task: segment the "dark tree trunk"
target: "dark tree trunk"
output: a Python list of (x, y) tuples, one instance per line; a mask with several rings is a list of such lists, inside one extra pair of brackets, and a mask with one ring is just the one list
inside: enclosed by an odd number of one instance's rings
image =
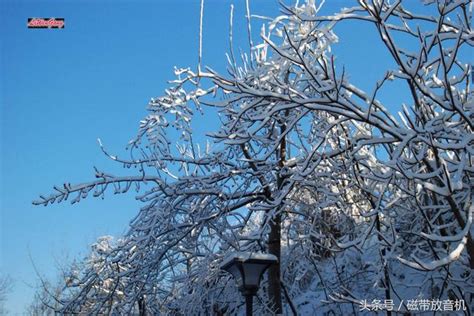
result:
[(268, 247), (269, 253), (274, 255), (278, 258), (278, 263), (271, 266), (268, 271), (268, 292), (270, 300), (271, 307), (273, 311), (277, 314), (282, 314), (282, 299), (281, 294), (280, 271), (281, 245), (281, 216), (279, 213), (273, 220), (270, 226), (270, 230), (268, 243)]
[[(270, 224), (270, 231), (268, 239), (268, 251), (278, 259), (278, 263), (270, 266), (268, 273), (268, 293), (272, 310), (277, 314), (283, 314), (281, 288), (281, 273), (280, 269), (281, 255), (281, 224), (282, 216), (280, 212), (278, 212), (273, 218)], [(286, 137), (282, 137), (279, 149), (277, 153), (277, 158), (279, 162), (279, 167), (283, 168), (286, 161), (286, 157), (287, 153), (286, 148), (287, 146), (286, 141)], [(285, 178), (278, 174), (277, 177), (277, 187), (279, 191), (282, 187)], [(283, 123), (280, 127), (280, 135), (284, 135), (287, 126)], [(288, 111), (286, 111), (286, 115), (288, 115)]]
[(145, 300), (142, 296), (138, 301), (139, 316), (146, 316), (147, 312), (146, 311), (146, 305)]

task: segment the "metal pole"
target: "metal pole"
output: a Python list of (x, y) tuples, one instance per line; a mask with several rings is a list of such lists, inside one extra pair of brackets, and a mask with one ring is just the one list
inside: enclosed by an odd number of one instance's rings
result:
[(247, 295), (245, 296), (246, 306), (246, 315), (248, 316), (252, 316), (253, 314), (253, 295)]

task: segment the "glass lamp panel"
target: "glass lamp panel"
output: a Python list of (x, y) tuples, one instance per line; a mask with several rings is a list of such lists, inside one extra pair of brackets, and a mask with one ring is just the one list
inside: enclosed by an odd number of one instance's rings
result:
[(243, 267), (245, 278), (245, 286), (248, 287), (258, 287), (261, 275), (264, 270), (268, 265), (268, 264), (249, 263), (245, 263), (244, 262)]
[(236, 283), (239, 288), (243, 286), (243, 277), (239, 267), (240, 264), (236, 263), (235, 263), (226, 269), (226, 270), (233, 275), (234, 279)]

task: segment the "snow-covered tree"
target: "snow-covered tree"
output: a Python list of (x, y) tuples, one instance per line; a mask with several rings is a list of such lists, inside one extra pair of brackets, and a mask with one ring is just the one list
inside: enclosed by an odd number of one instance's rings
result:
[[(124, 295), (123, 290), (124, 278), (116, 279), (116, 273), (125, 271), (129, 268), (119, 262), (115, 262), (110, 260), (109, 254), (114, 248), (119, 247), (121, 240), (115, 240), (110, 236), (102, 236), (93, 244), (87, 257), (81, 260), (75, 260), (70, 263), (63, 263), (58, 269), (61, 273), (54, 282), (41, 277), (33, 300), (27, 310), (29, 315), (55, 315), (59, 309), (67, 309), (67, 306), (60, 306), (63, 304), (77, 304), (79, 301), (81, 313), (94, 314), (101, 313), (116, 314), (115, 304), (121, 301)], [(100, 281), (92, 285), (91, 289), (87, 291), (80, 291), (85, 279), (98, 277), (96, 276), (100, 276)], [(139, 299), (137, 303), (131, 310), (134, 314), (144, 315), (144, 309), (143, 300)], [(87, 297), (78, 297), (78, 295), (84, 295)]]
[[(117, 176), (96, 170), (96, 180), (88, 183), (55, 187), (56, 192), (35, 202), (43, 205), (66, 200), (72, 194), (76, 203), (90, 194), (101, 196), (109, 189), (122, 194), (134, 187), (140, 192), (137, 197), (144, 205), (125, 236), (101, 255), (97, 265), (86, 265), (75, 282), (75, 290), (61, 297), (61, 312), (99, 312), (132, 313), (138, 305), (151, 314), (240, 313), (243, 304), (229, 276), (218, 269), (222, 259), (229, 251), (264, 251), (275, 255), (280, 263), (270, 268), (258, 296), (256, 308), (260, 314), (270, 313), (311, 312), (355, 313), (362, 299), (381, 298), (397, 302), (416, 297), (473, 300), (474, 243), (472, 236), (473, 165), (474, 161), (472, 70), (466, 59), (474, 44), (474, 34), (471, 23), (473, 5), (468, 1), (424, 1), (424, 5), (408, 1), (360, 0), (354, 6), (328, 16), (319, 15), (320, 6), (310, 0), (290, 7), (282, 6), (283, 14), (261, 27), (261, 43), (254, 44), (249, 32), (250, 53), (236, 56), (232, 39), (232, 13), (229, 33), (228, 74), (220, 74), (207, 67), (175, 69), (176, 78), (164, 96), (151, 99), (149, 113), (140, 123), (138, 136), (129, 143), (129, 159), (112, 155), (100, 144), (105, 154), (113, 160), (137, 171), (136, 176)], [(359, 88), (336, 62), (330, 48), (339, 42), (334, 27), (348, 20), (369, 23), (377, 30), (378, 40), (386, 47), (395, 65), (368, 91)], [(403, 84), (411, 98), (404, 104), (386, 104), (377, 96), (393, 82)], [(203, 141), (192, 132), (195, 120), (217, 118), (221, 126)]]
[(5, 306), (5, 303), (7, 299), (7, 295), (10, 290), (11, 290), (12, 286), (12, 280), (7, 276), (0, 275), (0, 315), (6, 314), (7, 310)]
[(28, 307), (25, 309), (27, 314), (31, 316), (52, 316), (56, 314), (56, 310), (60, 308), (60, 302), (58, 299), (61, 295), (63, 290), (63, 286), (62, 282), (60, 282), (54, 286), (53, 284), (43, 279), (41, 281), (41, 285), (37, 287), (36, 291), (32, 300)]

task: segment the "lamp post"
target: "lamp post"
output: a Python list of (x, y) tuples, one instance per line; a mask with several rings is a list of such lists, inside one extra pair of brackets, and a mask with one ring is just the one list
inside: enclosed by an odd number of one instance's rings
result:
[(245, 298), (246, 304), (246, 316), (252, 316), (253, 310), (253, 296), (257, 293), (259, 286), (261, 277), (265, 271), (269, 266), (278, 262), (276, 256), (269, 254), (246, 252), (233, 252), (223, 262), (220, 268), (232, 274), (240, 291)]

